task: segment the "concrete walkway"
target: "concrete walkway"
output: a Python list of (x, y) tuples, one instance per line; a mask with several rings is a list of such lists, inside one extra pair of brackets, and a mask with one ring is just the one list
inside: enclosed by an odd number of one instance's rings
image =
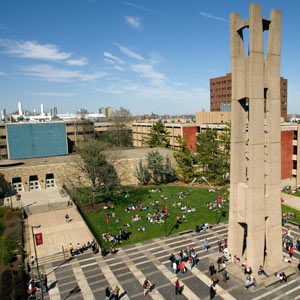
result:
[(281, 193), (281, 196), (284, 201), (283, 204), (284, 204), (299, 211), (300, 211), (300, 197), (296, 197), (296, 196), (284, 193)]
[[(48, 282), (50, 287), (49, 294), (43, 299), (48, 300), (101, 300), (105, 298), (105, 287), (120, 286), (120, 299), (125, 300), (131, 299), (136, 300), (144, 299), (165, 300), (209, 300), (209, 287), (211, 283), (209, 271), (209, 256), (217, 250), (217, 241), (227, 236), (227, 223), (216, 225), (210, 230), (199, 233), (192, 233), (159, 238), (141, 243), (120, 248), (117, 254), (104, 257), (99, 253), (95, 255), (90, 250), (66, 260), (54, 261), (42, 265), (43, 272), (48, 274)], [(249, 300), (300, 299), (300, 276), (296, 274), (290, 277), (287, 283), (277, 283), (267, 288), (259, 289), (252, 288), (245, 290), (244, 285), (232, 278), (224, 283), (222, 279), (222, 273), (217, 272), (220, 281), (216, 287), (217, 291), (216, 300)], [(168, 258), (172, 252), (177, 254), (180, 250), (185, 249), (188, 244), (194, 248), (199, 258), (198, 264), (192, 269), (183, 274), (173, 274)], [(154, 286), (153, 291), (144, 298), (142, 284), (146, 277)], [(183, 288), (182, 295), (175, 296), (174, 284), (177, 278)], [(286, 229), (291, 231), (296, 238), (300, 238), (299, 229), (290, 223)], [(208, 240), (211, 247), (206, 253), (203, 245), (204, 238)], [(295, 249), (293, 261), (297, 262), (300, 257), (300, 253)]]
[[(74, 205), (72, 207), (61, 210), (57, 210), (29, 215), (26, 221), (26, 232), (27, 250), (29, 255), (34, 255), (33, 241), (31, 227), (37, 225), (41, 225), (40, 228), (34, 228), (34, 233), (43, 233), (43, 245), (37, 246), (37, 256), (40, 258), (62, 252), (62, 247), (67, 249), (70, 241), (75, 247), (77, 243), (84, 244), (88, 241), (92, 242), (93, 237)], [(65, 220), (65, 215), (68, 214), (71, 220), (68, 224)]]

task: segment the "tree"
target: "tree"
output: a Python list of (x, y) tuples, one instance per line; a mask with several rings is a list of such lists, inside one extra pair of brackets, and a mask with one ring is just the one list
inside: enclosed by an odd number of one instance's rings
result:
[(9, 195), (11, 188), (10, 190), (10, 186), (9, 184), (5, 179), (4, 175), (1, 172), (0, 175), (0, 198), (2, 198), (6, 196), (8, 193)]
[(132, 145), (132, 137), (131, 128), (129, 128), (129, 126), (133, 119), (132, 115), (129, 110), (126, 109), (122, 107), (120, 107), (120, 109), (115, 111), (113, 116), (111, 117), (111, 121), (113, 125), (110, 130), (103, 134), (99, 138), (102, 142), (106, 143), (111, 147), (131, 147)]
[(86, 120), (86, 118), (88, 114), (88, 110), (84, 109), (85, 108), (80, 108), (76, 113), (76, 114), (80, 120)]
[(147, 167), (150, 174), (152, 180), (155, 184), (168, 183), (173, 181), (176, 179), (175, 172), (168, 157), (167, 157), (165, 163), (161, 154), (156, 150), (157, 151), (152, 151), (147, 154)]
[(164, 169), (164, 182), (167, 183), (175, 181), (177, 178), (175, 170), (172, 165), (170, 160), (169, 157), (166, 157)]
[(136, 170), (135, 175), (138, 180), (141, 184), (146, 185), (150, 182), (151, 178), (151, 176), (148, 170), (147, 166), (144, 166), (141, 159), (139, 162), (138, 168), (137, 166)]
[(92, 204), (95, 204), (96, 196), (102, 195), (107, 198), (110, 198), (116, 189), (119, 185), (119, 181), (117, 173), (114, 167), (107, 159), (103, 147), (99, 142), (95, 140), (91, 140), (86, 143), (82, 148), (78, 149), (80, 157), (75, 163), (76, 172), (75, 185), (76, 188), (84, 189), (89, 191), (92, 195)]
[(202, 175), (206, 177), (207, 180), (215, 182), (221, 184), (225, 184), (229, 182), (230, 162), (230, 139), (231, 127), (227, 124), (223, 131), (218, 136), (218, 132), (214, 129), (208, 129), (202, 132), (197, 136), (196, 151), (196, 156)]
[(151, 129), (150, 128), (149, 136), (144, 139), (144, 143), (145, 143), (151, 147), (151, 148), (154, 147), (160, 146), (165, 147), (169, 147), (170, 143), (168, 135), (169, 135), (169, 133), (165, 128), (164, 123), (160, 120), (159, 120), (154, 124), (153, 125)]
[(221, 160), (221, 166), (220, 164), (221, 172), (221, 178), (220, 178), (223, 184), (228, 183), (230, 180), (230, 159), (231, 139), (231, 123), (226, 123), (226, 126), (223, 131), (219, 138), (220, 138), (220, 142)]
[(183, 140), (181, 136), (178, 136), (177, 141), (179, 145), (179, 147), (175, 149), (174, 153), (174, 157), (177, 163), (177, 173), (182, 177), (183, 181), (187, 183), (192, 181), (195, 177), (196, 169), (194, 165), (194, 160), (193, 155), (191, 149), (187, 146), (188, 140)]
[(197, 137), (196, 150), (197, 154), (196, 155), (196, 159), (199, 165), (202, 174), (207, 180), (214, 181), (219, 181), (220, 177), (221, 170), (220, 165), (222, 162), (217, 131), (213, 129), (208, 128), (200, 133)]

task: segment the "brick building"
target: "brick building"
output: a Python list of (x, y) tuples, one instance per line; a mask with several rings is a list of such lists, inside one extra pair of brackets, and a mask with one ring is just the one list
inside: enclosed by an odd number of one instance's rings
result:
[[(218, 77), (210, 79), (210, 112), (225, 111), (231, 111), (231, 72), (225, 75), (227, 76)], [(281, 118), (282, 116), (286, 122), (287, 118), (287, 79), (280, 77), (280, 84), (281, 106)]]

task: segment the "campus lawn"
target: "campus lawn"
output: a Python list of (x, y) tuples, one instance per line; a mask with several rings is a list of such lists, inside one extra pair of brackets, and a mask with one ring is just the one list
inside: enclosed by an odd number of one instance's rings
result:
[(287, 218), (289, 222), (290, 221), (291, 221), (299, 224), (300, 222), (300, 211), (297, 210), (289, 207), (283, 204), (282, 205), (282, 213), (287, 212), (285, 213), (291, 212), (296, 214), (296, 218)]
[[(103, 209), (85, 213), (86, 218), (97, 234), (108, 249), (109, 245), (104, 242), (101, 235), (107, 231), (113, 235), (119, 234), (120, 227), (131, 233), (129, 240), (123, 241), (122, 245), (132, 244), (159, 237), (176, 233), (187, 230), (194, 229), (196, 225), (200, 225), (204, 223), (214, 224), (228, 220), (228, 213), (229, 205), (227, 204), (217, 212), (209, 209), (206, 205), (207, 202), (211, 202), (217, 199), (217, 193), (221, 193), (221, 198), (227, 198), (224, 195), (225, 190), (214, 192), (210, 192), (206, 189), (193, 189), (177, 186), (162, 186), (152, 187), (130, 188), (125, 189), (129, 191), (129, 198), (125, 198), (125, 193), (117, 194), (110, 203), (114, 203), (115, 209)], [(159, 200), (158, 210), (164, 209), (165, 202), (168, 206), (168, 217), (165, 223), (159, 224), (151, 224), (147, 219), (147, 213), (155, 213), (155, 206), (150, 204), (156, 200)], [(129, 204), (136, 205), (138, 200), (142, 200), (142, 205), (148, 206), (148, 211), (133, 210), (128, 213), (124, 210)], [(179, 207), (173, 207), (174, 201), (181, 202), (182, 206), (186, 206), (195, 207), (196, 212), (183, 213)], [(105, 215), (113, 212), (116, 214), (115, 218), (110, 217), (108, 226), (105, 221)], [(131, 216), (137, 215), (142, 216), (142, 220), (135, 222), (131, 222)], [(175, 228), (176, 220), (176, 216), (180, 216), (182, 221), (177, 228)], [(190, 193), (181, 200), (178, 196), (180, 192)], [(151, 188), (156, 189), (160, 188), (162, 192), (150, 192)], [(137, 231), (140, 226), (145, 226), (147, 231)], [(123, 227), (124, 223), (128, 223), (132, 226), (128, 229)], [(182, 215), (185, 214), (188, 220), (183, 222)], [(169, 198), (165, 200), (160, 198), (162, 196)], [(116, 219), (120, 219), (119, 224), (116, 224)], [(222, 216), (222, 212), (226, 212), (226, 216)]]

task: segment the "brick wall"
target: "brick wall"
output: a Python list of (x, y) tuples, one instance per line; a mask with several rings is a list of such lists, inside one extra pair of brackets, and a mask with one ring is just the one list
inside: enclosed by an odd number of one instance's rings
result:
[(195, 149), (196, 147), (196, 126), (191, 126), (193, 127), (183, 127), (183, 140), (186, 139), (188, 139), (188, 143), (187, 146), (192, 149)]
[(281, 179), (285, 179), (293, 177), (292, 176), (293, 162), (292, 158), (293, 154), (293, 147), (294, 131), (292, 130), (290, 131), (282, 131), (281, 134)]

